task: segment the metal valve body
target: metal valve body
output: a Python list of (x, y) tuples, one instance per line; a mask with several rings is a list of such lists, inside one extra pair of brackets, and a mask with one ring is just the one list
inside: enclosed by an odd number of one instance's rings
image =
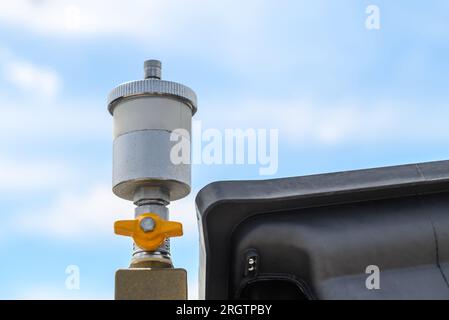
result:
[[(167, 205), (172, 201), (180, 199), (190, 194), (191, 178), (191, 164), (175, 163), (169, 158), (172, 148), (178, 141), (177, 137), (186, 139), (190, 145), (191, 120), (197, 108), (196, 95), (191, 89), (183, 85), (173, 82), (161, 80), (161, 62), (156, 60), (149, 60), (144, 63), (145, 79), (128, 82), (118, 86), (111, 91), (108, 97), (108, 109), (113, 117), (113, 193), (119, 197), (133, 202), (137, 206), (135, 210), (135, 217), (145, 214), (154, 214), (167, 221), (169, 217)], [(134, 251), (131, 266), (135, 267), (160, 265), (171, 266), (168, 238), (158, 249), (150, 250), (134, 245)], [(147, 232), (157, 232), (157, 224), (155, 229)]]

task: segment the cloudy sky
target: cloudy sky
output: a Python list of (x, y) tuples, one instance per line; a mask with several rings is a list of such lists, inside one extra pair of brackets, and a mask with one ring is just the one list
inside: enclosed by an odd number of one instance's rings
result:
[[(249, 128), (279, 129), (279, 169), (273, 178), (379, 166), (449, 159), (449, 2), (445, 0), (421, 1), (352, 0), (278, 1), (130, 0), (126, 2), (115, 0), (18, 0), (12, 1), (0, 0), (0, 256), (0, 298), (90, 298), (111, 299), (113, 295), (114, 271), (129, 264), (131, 240), (113, 235), (112, 221), (133, 216), (133, 205), (112, 195), (111, 188), (112, 120), (106, 109), (106, 97), (110, 89), (122, 82), (142, 78), (142, 61), (152, 58), (163, 60), (163, 78), (185, 84), (194, 89), (199, 97), (199, 111), (195, 116), (204, 129)], [(215, 180), (271, 178), (259, 177), (258, 165), (193, 165), (192, 196), (171, 205), (172, 219), (184, 222), (185, 237), (172, 240), (174, 265), (188, 269), (190, 298), (197, 297), (198, 240), (193, 196), (205, 185)], [(80, 290), (68, 290), (65, 284), (68, 265), (77, 265), (80, 271)], [(377, 5), (380, 10), (380, 30), (367, 30), (366, 23), (368, 5)]]

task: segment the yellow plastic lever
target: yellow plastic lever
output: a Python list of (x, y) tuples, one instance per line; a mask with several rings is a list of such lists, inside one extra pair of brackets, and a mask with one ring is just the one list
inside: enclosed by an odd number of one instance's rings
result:
[[(181, 236), (183, 235), (182, 224), (178, 222), (167, 221), (161, 218), (156, 214), (149, 213), (138, 216), (135, 220), (122, 220), (114, 222), (114, 232), (119, 235), (128, 236), (132, 237), (137, 245), (141, 248), (147, 250), (154, 250), (161, 246), (166, 238)], [(145, 231), (141, 226), (142, 220), (146, 219), (151, 218), (154, 222), (154, 228), (150, 231)]]

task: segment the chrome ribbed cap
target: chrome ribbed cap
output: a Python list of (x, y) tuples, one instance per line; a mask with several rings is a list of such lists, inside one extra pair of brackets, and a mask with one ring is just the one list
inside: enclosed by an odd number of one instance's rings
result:
[(115, 104), (121, 99), (126, 98), (140, 96), (169, 96), (182, 101), (188, 105), (192, 110), (192, 115), (196, 113), (197, 107), (197, 98), (195, 92), (188, 87), (178, 83), (169, 81), (160, 80), (161, 76), (161, 62), (157, 60), (147, 60), (144, 64), (144, 80), (138, 80), (125, 83), (118, 86), (111, 91), (108, 96), (108, 109), (112, 116)]

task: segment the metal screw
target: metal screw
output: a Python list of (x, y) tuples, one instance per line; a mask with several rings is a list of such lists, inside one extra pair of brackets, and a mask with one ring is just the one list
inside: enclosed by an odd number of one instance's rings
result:
[(140, 222), (140, 226), (144, 232), (149, 232), (154, 230), (155, 226), (155, 221), (150, 217), (144, 217)]

